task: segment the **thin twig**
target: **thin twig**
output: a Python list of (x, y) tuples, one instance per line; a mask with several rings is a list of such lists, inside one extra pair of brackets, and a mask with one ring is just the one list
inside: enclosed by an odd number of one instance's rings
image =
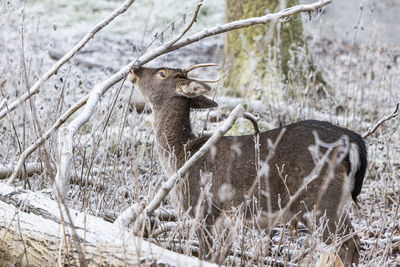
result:
[(243, 113), (243, 118), (247, 119), (248, 120), (252, 123), (254, 130), (254, 135), (258, 135), (260, 132), (258, 124), (257, 119), (255, 116), (250, 113), (246, 112)]
[[(12, 127), (12, 128), (14, 132), (17, 143), (18, 144), (19, 152), (22, 153), (22, 149), (20, 139), (19, 141), (19, 136), (18, 136), (14, 121), (12, 117), (13, 116), (10, 116), (10, 120)], [(1, 87), (0, 86), (0, 91), (1, 95), (5, 98), (4, 93)], [(6, 101), (5, 103), (5, 107), (8, 111), (8, 105)], [(21, 169), (23, 166), (23, 162), (19, 168)], [(25, 167), (25, 171), (26, 173), (26, 169)]]
[(2, 107), (5, 106), (7, 100), (5, 97), (0, 103), (0, 108), (4, 108)]
[[(30, 85), (27, 72), (26, 63), (25, 53), (24, 32), (24, 26), (25, 10), (26, 0), (24, 2), (21, 26), (21, 60), (22, 70), (24, 75), (27, 93), (29, 92)], [(33, 121), (33, 127), (35, 131), (36, 137), (41, 136), (43, 133), (38, 117), (37, 113), (37, 109), (35, 103), (32, 98), (28, 98), (28, 101)], [(53, 177), (52, 172), (50, 161), (50, 157), (49, 153), (46, 148), (46, 146), (43, 146), (44, 166), (47, 174), (51, 177)], [(26, 174), (27, 172), (27, 168), (23, 161), (23, 166)], [(24, 111), (24, 119), (26, 118), (25, 109)], [(25, 151), (25, 140), (23, 148)], [(26, 132), (24, 127), (24, 133)], [(25, 138), (25, 134), (24, 134), (24, 138)]]
[(88, 95), (87, 95), (81, 99), (71, 107), (60, 117), (57, 120), (50, 129), (49, 129), (38, 139), (26, 149), (21, 154), (12, 175), (7, 182), (8, 185), (12, 184), (19, 175), (24, 163), (28, 156), (32, 153), (49, 138), (50, 138), (55, 131), (73, 114), (78, 110), (84, 105), (85, 105), (88, 99)]
[(59, 132), (59, 143), (61, 148), (61, 165), (58, 166), (56, 180), (56, 184), (59, 188), (60, 192), (64, 194), (67, 180), (67, 175), (72, 158), (73, 150), (73, 137), (77, 132), (90, 118), (101, 96), (112, 86), (127, 76), (132, 68), (136, 63), (141, 65), (154, 59), (161, 55), (172, 51), (205, 38), (233, 30), (259, 24), (264, 24), (270, 21), (275, 21), (281, 18), (284, 18), (300, 12), (313, 11), (330, 3), (332, 0), (323, 0), (309, 5), (299, 5), (274, 13), (268, 14), (264, 16), (231, 22), (220, 26), (220, 25), (199, 32), (180, 40), (173, 45), (168, 45), (176, 39), (175, 38), (163, 45), (140, 56), (135, 60), (126, 65), (113, 75), (95, 86), (91, 92), (86, 106), (79, 116), (72, 121), (69, 125)]
[(23, 237), (21, 229), (20, 218), (20, 211), (19, 209), (17, 214), (18, 214), (17, 218), (18, 228), (21, 240), (23, 245), (25, 258), (26, 258), (26, 262), (27, 266), (31, 266), (30, 265), (28, 257), (27, 247), (26, 242)]
[(237, 29), (244, 28), (252, 26), (261, 24), (265, 24), (271, 21), (276, 21), (280, 19), (289, 17), (298, 13), (314, 11), (327, 5), (331, 3), (332, 0), (323, 0), (307, 5), (298, 5), (288, 8), (282, 10), (275, 13), (270, 13), (264, 16), (251, 18), (230, 22), (222, 25), (218, 25), (208, 29), (205, 29), (189, 36), (177, 42), (173, 45), (169, 47), (166, 44), (142, 56), (138, 63), (141, 65), (146, 63), (161, 55), (178, 49), (182, 47), (187, 45), (209, 37)]
[(373, 127), (368, 129), (362, 136), (363, 139), (367, 138), (369, 136), (375, 132), (380, 126), (381, 125), (388, 120), (389, 120), (397, 116), (398, 114), (399, 107), (399, 103), (397, 103), (394, 112), (389, 115), (387, 115), (380, 119)]
[(33, 86), (17, 99), (8, 106), (8, 109), (3, 108), (0, 112), (0, 120), (4, 118), (7, 114), (12, 111), (18, 106), (33, 95), (38, 93), (42, 84), (46, 81), (52, 76), (58, 72), (59, 68), (67, 62), (79, 51), (85, 46), (88, 41), (94, 37), (94, 35), (106, 26), (118, 16), (123, 13), (132, 5), (135, 0), (126, 0), (119, 8), (115, 10), (110, 14), (103, 20), (97, 24), (66, 54), (51, 67), (47, 72), (42, 75), (40, 79), (35, 82)]
[[(83, 248), (82, 250), (81, 240), (77, 232), (77, 230), (73, 222), (70, 211), (68, 207), (63, 198), (59, 198), (57, 202), (58, 206), (59, 206), (61, 218), (63, 215), (64, 211), (66, 215), (68, 219), (72, 233), (73, 241), (75, 241), (76, 246), (79, 258), (79, 266), (84, 267), (88, 266), (87, 265), (86, 258), (84, 252)], [(65, 227), (65, 225), (62, 226)], [(63, 209), (64, 206), (64, 210)]]
[(171, 46), (181, 39), (188, 31), (192, 26), (196, 20), (198, 15), (199, 10), (203, 3), (203, 0), (200, 0), (196, 7), (194, 14), (190, 23), (186, 26), (184, 30), (173, 39), (166, 44), (166, 46)]

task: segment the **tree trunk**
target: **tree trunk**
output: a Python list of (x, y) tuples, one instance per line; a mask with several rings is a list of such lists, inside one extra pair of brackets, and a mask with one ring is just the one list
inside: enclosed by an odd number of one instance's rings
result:
[(216, 266), (209, 263), (200, 261), (196, 258), (183, 255), (173, 252), (136, 237), (130, 232), (114, 224), (107, 222), (100, 218), (71, 209), (68, 210), (72, 218), (77, 238), (73, 238), (72, 229), (65, 214), (61, 218), (58, 204), (47, 195), (43, 193), (21, 190), (0, 182), (0, 266), (57, 266), (80, 266), (84, 257), (87, 266), (142, 266), (163, 264), (170, 266)]
[[(287, 88), (286, 93), (293, 97), (297, 94), (296, 88), (305, 88), (305, 77), (310, 77), (310, 73), (316, 74), (303, 37), (303, 27), (301, 15), (297, 14), (282, 22), (271, 23), (267, 25), (260, 25), (227, 33), (227, 38), (225, 42), (224, 71), (227, 78), (224, 85), (229, 90), (226, 94), (244, 97), (250, 96), (259, 98), (266, 93), (270, 96), (279, 98), (283, 96), (283, 87)], [(288, 0), (286, 6), (280, 4), (286, 1), (268, 0), (226, 0), (226, 20), (229, 21), (262, 15), (299, 4), (299, 0)], [(319, 72), (315, 75), (320, 76)]]

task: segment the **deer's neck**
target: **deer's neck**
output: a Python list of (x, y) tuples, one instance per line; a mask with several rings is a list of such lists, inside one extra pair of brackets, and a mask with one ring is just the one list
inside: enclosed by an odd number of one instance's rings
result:
[(190, 102), (186, 99), (177, 97), (168, 100), (159, 106), (153, 106), (153, 128), (155, 132), (157, 144), (157, 152), (161, 160), (163, 166), (169, 176), (177, 169), (181, 167), (185, 161), (185, 145), (190, 140), (196, 138), (191, 128), (190, 121)]

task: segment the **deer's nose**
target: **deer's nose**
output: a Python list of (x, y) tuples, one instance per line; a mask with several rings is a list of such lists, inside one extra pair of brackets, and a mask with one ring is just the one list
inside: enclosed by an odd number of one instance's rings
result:
[(137, 79), (135, 75), (134, 76), (131, 72), (129, 73), (127, 78), (134, 84), (136, 83)]

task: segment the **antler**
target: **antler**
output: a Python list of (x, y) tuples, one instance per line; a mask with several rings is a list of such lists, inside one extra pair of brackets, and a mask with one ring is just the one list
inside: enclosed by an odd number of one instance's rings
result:
[(212, 63), (201, 63), (203, 64), (198, 64), (190, 67), (186, 69), (183, 69), (182, 72), (186, 73), (186, 74), (191, 71), (197, 68), (203, 67), (214, 66), (218, 66), (218, 64)]
[[(190, 67), (186, 69), (183, 69), (182, 72), (184, 72), (186, 74), (191, 71), (198, 68), (205, 67), (214, 66), (218, 66), (218, 64), (212, 63), (201, 63), (203, 64), (198, 64)], [(192, 80), (200, 82), (209, 83), (215, 83), (221, 80), (220, 79), (220, 78), (213, 80), (199, 79), (191, 78)]]
[(213, 80), (202, 79), (190, 78), (190, 79), (198, 82), (209, 83), (215, 83), (221, 80), (221, 79), (219, 76), (217, 79)]

